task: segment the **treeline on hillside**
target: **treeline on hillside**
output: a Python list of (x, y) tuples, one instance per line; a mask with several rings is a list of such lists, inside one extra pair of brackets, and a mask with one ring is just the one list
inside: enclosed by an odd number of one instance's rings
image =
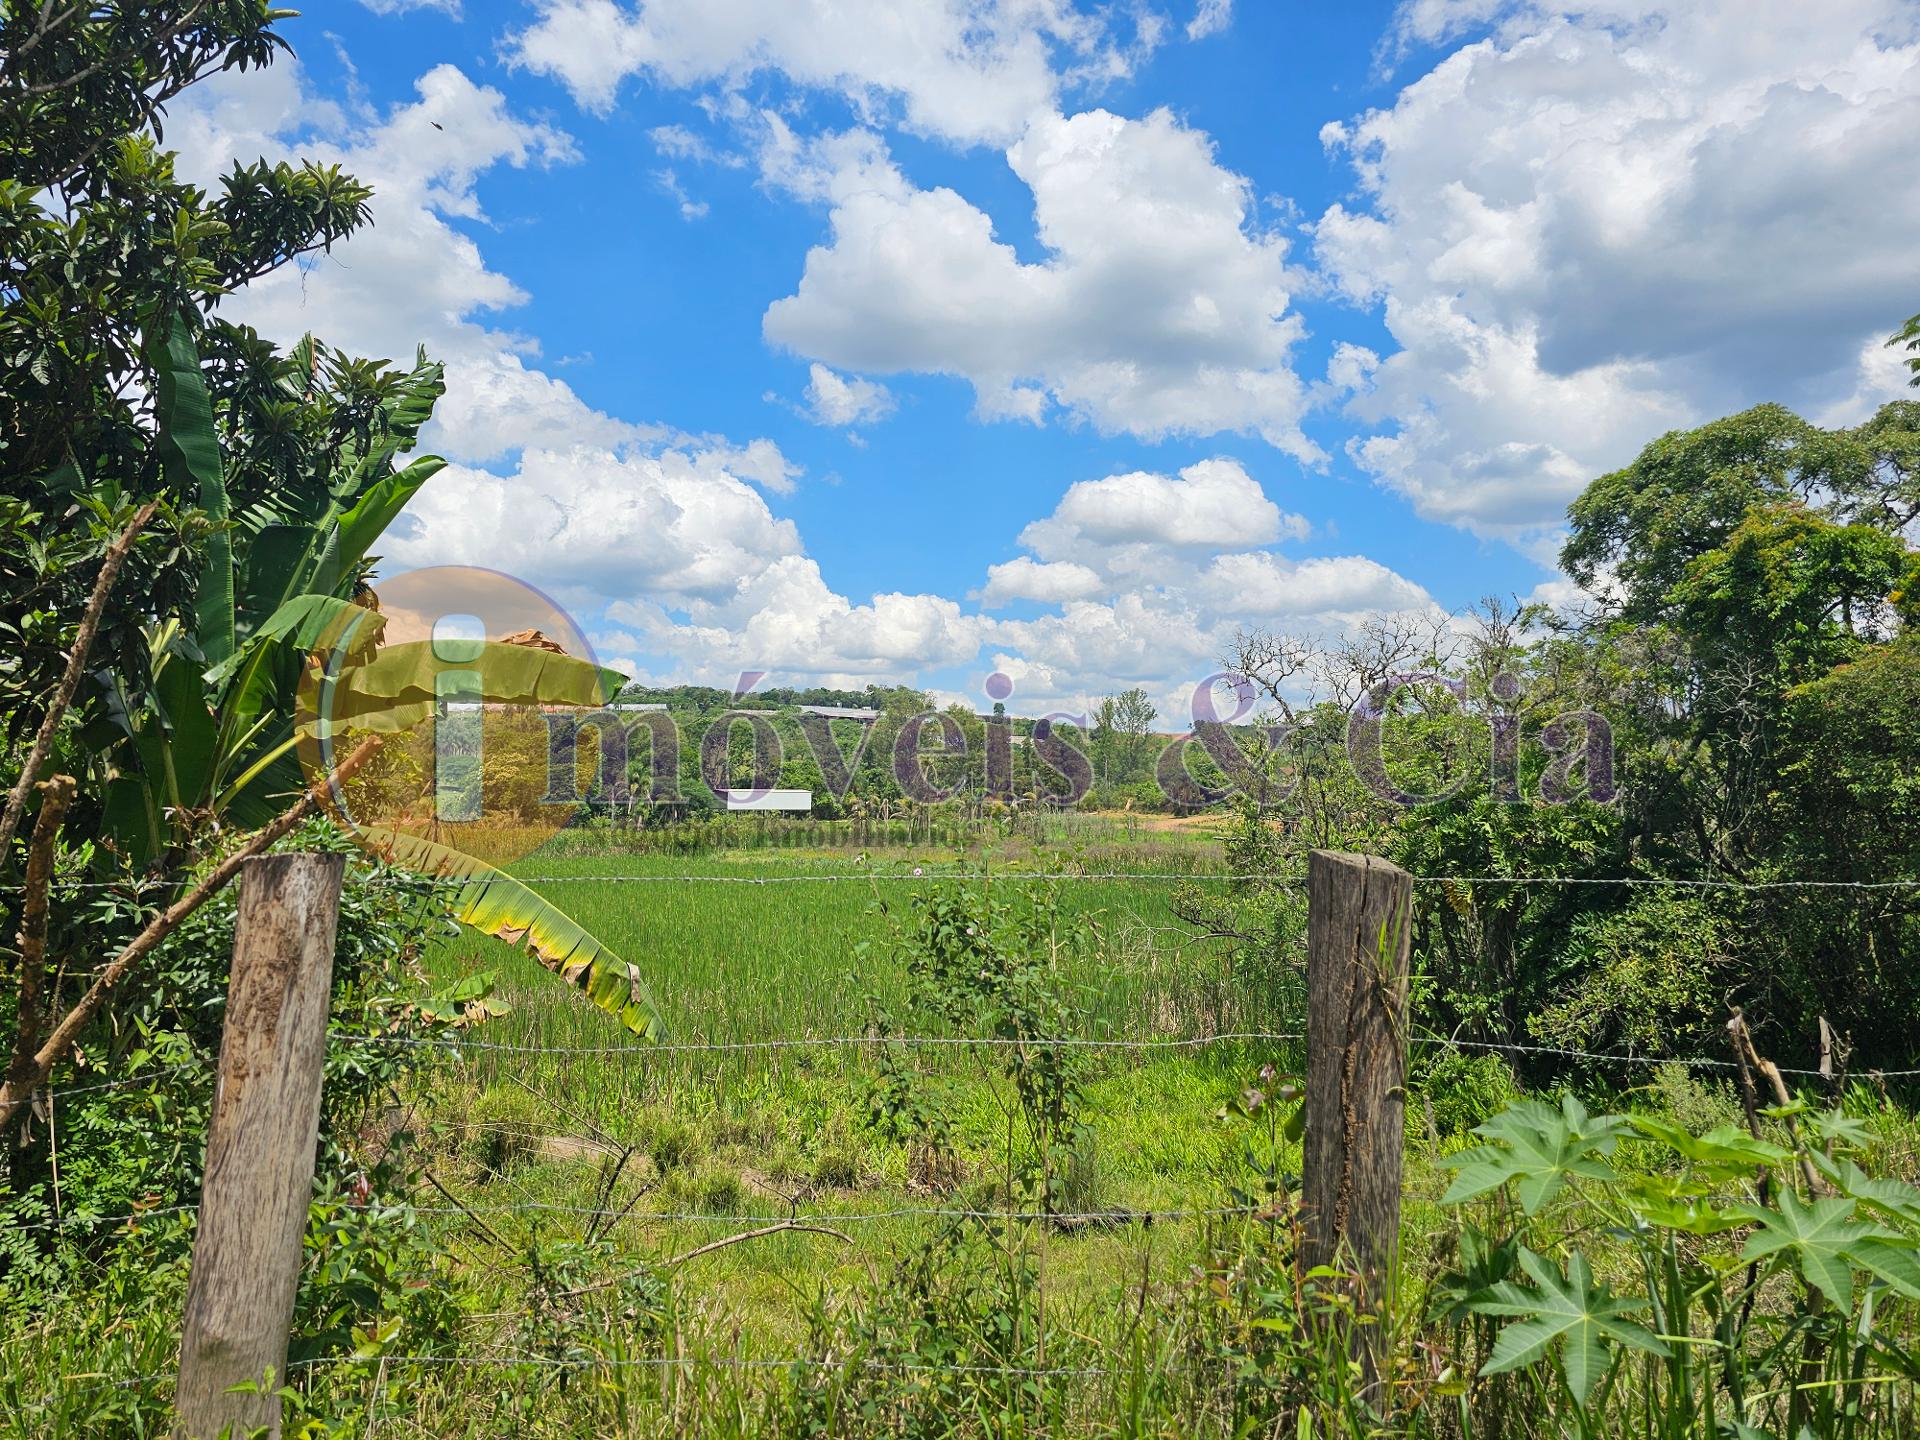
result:
[[(603, 724), (582, 724), (577, 739), (562, 717), (498, 714), (441, 717), (451, 742), (438, 745), (443, 761), (452, 754), (465, 813), (526, 821), (549, 813), (559, 797), (577, 800), (580, 818), (602, 812), (639, 825), (672, 825), (706, 818), (724, 807), (716, 791), (731, 788), (787, 788), (811, 791), (813, 818), (890, 817), (912, 810), (1013, 811), (1045, 805), (1148, 811), (1202, 808), (1227, 792), (1227, 778), (1203, 749), (1195, 753), (1188, 772), (1198, 783), (1166, 783), (1159, 772), (1170, 737), (1154, 733), (1155, 707), (1138, 687), (1103, 699), (1087, 715), (1036, 718), (937, 703), (913, 687), (874, 685), (863, 691), (775, 688), (735, 695), (709, 686), (625, 687), (613, 704), (664, 706), (658, 716), (615, 711), (623, 734), (609, 755)], [(810, 714), (812, 706), (875, 711), (873, 719)]]
[[(1920, 1064), (1913, 1028), (1920, 1004), (1920, 662), (1920, 403), (1896, 401), (1856, 428), (1822, 429), (1773, 404), (1655, 440), (1627, 467), (1594, 480), (1572, 506), (1562, 564), (1584, 593), (1571, 611), (1484, 605), (1463, 627), (1380, 620), (1331, 649), (1270, 632), (1242, 634), (1229, 663), (1258, 682), (1287, 733), (1263, 762), (1272, 790), (1244, 799), (1229, 858), (1248, 877), (1298, 873), (1313, 845), (1382, 853), (1432, 881), (1418, 888), (1419, 1013), (1425, 1030), (1469, 1041), (1641, 1055), (1723, 1055), (1729, 1006), (1742, 1005), (1778, 1054), (1813, 1064), (1824, 1017), (1860, 1071)], [(1301, 915), (1291, 892), (1252, 877), (1225, 898), (1195, 889), (1180, 901), (1190, 921), (1242, 935), (1243, 960), (1282, 966), (1298, 944)], [(1376, 718), (1354, 721), (1384, 680), (1416, 671), (1432, 678), (1395, 689)], [(1564, 1057), (1519, 1054), (1537, 1077), (1569, 1070)]]

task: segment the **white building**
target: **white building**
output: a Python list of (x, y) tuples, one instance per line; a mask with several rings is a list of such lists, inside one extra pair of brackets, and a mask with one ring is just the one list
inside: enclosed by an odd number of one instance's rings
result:
[(804, 789), (776, 789), (760, 790), (745, 788), (732, 788), (720, 791), (729, 812), (810, 812), (812, 804), (811, 791)]

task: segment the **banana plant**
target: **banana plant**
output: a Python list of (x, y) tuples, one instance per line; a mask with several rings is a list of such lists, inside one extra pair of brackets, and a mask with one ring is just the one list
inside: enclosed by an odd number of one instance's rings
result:
[[(414, 445), (444, 387), (442, 367), (421, 355), (406, 373), (333, 361), (309, 337), (275, 365), (273, 385), (245, 428), (229, 424), (233, 449), (251, 449), (257, 461), (314, 406), (328, 412), (326, 443), (302, 451), (311, 464), (298, 474), (225, 458), (198, 351), (184, 323), (149, 323), (143, 346), (152, 371), (157, 450), (171, 490), (194, 497), (210, 528), (192, 623), (171, 617), (148, 626), (145, 676), (105, 675), (109, 734), (99, 736), (111, 767), (106, 793), (106, 831), (132, 865), (152, 871), (177, 869), (207, 832), (226, 823), (251, 829), (276, 815), (307, 782), (298, 761), (300, 683), (314, 649), (345, 638), (372, 661), (357, 668), (355, 693), (370, 713), (331, 717), (334, 724), (386, 729), (432, 705), (433, 685), (426, 643), (377, 648), (385, 620), (369, 605), (364, 583), (370, 549), (417, 491), (446, 464), (430, 454), (396, 464)], [(456, 919), (529, 950), (638, 1035), (654, 1038), (662, 1022), (636, 970), (550, 903), (494, 867), (414, 837), (364, 827), (355, 836), (373, 853), (456, 884), (450, 898)], [(484, 664), (490, 702), (600, 704), (616, 692), (624, 677), (571, 657), (488, 643)]]

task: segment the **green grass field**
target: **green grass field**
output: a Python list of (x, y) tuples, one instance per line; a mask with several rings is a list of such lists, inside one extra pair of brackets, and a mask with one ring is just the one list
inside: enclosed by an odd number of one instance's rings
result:
[[(1063, 916), (1095, 940), (1083, 952), (1090, 962), (1072, 976), (1089, 1026), (1100, 1032), (1141, 1038), (1218, 1030), (1221, 946), (1194, 938), (1167, 907), (1176, 884), (1153, 853), (1080, 853), (1052, 877), (1029, 856), (888, 854), (866, 859), (818, 850), (796, 853), (734, 852), (713, 856), (535, 854), (514, 869), (537, 880), (535, 888), (638, 966), (646, 977), (676, 1041), (740, 1041), (862, 1033), (864, 992), (897, 995), (899, 977), (888, 963), (890, 924), (906, 920), (915, 894), (957, 876), (989, 875), (986, 886), (1054, 886)], [(447, 943), (437, 960), (448, 971), (499, 966), (530, 1029), (524, 1039), (541, 1044), (617, 1043), (620, 1038), (591, 1007), (549, 1003), (536, 967), (470, 931)]]
[[(417, 1117), (450, 1187), (503, 1235), (591, 1227), (579, 1210), (620, 1209), (641, 1192), (613, 1235), (637, 1255), (669, 1256), (767, 1219), (802, 1213), (848, 1232), (854, 1243), (791, 1233), (733, 1247), (700, 1261), (697, 1293), (744, 1324), (742, 1345), (777, 1355), (818, 1293), (795, 1285), (850, 1283), (940, 1223), (902, 1210), (1003, 1208), (1008, 1096), (991, 1051), (959, 1046), (910, 1052), (949, 1115), (958, 1170), (930, 1186), (907, 1150), (860, 1123), (875, 1047), (870, 1044), (700, 1050), (672, 1046), (860, 1037), (868, 1027), (867, 994), (902, 1003), (907, 981), (892, 944), (893, 927), (909, 922), (915, 894), (939, 885), (1052, 888), (1064, 927), (1084, 938), (1062, 967), (1081, 1038), (1171, 1041), (1253, 1028), (1298, 1029), (1276, 1005), (1237, 990), (1221, 942), (1198, 937), (1168, 909), (1178, 874), (1219, 885), (1220, 861), (1210, 835), (1185, 833), (1165, 841), (953, 852), (733, 851), (697, 857), (583, 852), (574, 835), (517, 865), (544, 894), (641, 968), (671, 1029), (665, 1053), (640, 1045), (521, 951), (467, 931), (447, 937), (428, 958), (437, 980), (491, 969), (510, 1012), (472, 1033), (477, 1046), (422, 1086)], [(1093, 1133), (1070, 1193), (1079, 1213), (1217, 1209), (1241, 1142), (1215, 1115), (1265, 1065), (1298, 1070), (1305, 1052), (1293, 1042), (1231, 1041), (1181, 1048), (1090, 1052), (1085, 1120)], [(1183, 1264), (1199, 1221), (1104, 1222), (1051, 1242), (1050, 1280), (1088, 1301), (1141, 1267)], [(623, 1147), (635, 1150), (609, 1190), (606, 1177)]]

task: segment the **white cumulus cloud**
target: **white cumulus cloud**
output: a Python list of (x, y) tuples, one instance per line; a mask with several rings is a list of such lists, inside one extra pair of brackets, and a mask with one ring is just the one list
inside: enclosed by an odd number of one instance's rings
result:
[(1770, 398), (1855, 419), (1893, 391), (1891, 372), (1862, 366), (1863, 349), (1904, 315), (1920, 201), (1920, 16), (1902, 0), (1686, 0), (1597, 0), (1579, 5), (1422, 0), (1400, 12), (1399, 38), (1428, 45), (1490, 26), (1404, 88), (1392, 106), (1325, 129), (1328, 146), (1352, 162), (1360, 200), (1331, 207), (1316, 225), (1316, 254), (1333, 284), (1357, 303), (1378, 306), (1398, 348), (1379, 364), (1351, 412), (1377, 430), (1353, 448), (1354, 458), (1428, 517), (1522, 540), (1548, 532), (1586, 480), (1623, 462), (1661, 431)]
[(1183, 552), (1241, 550), (1285, 539), (1304, 539), (1312, 528), (1303, 516), (1282, 511), (1237, 461), (1221, 458), (1191, 464), (1174, 477), (1140, 470), (1072, 484), (1050, 515), (1027, 525), (1020, 535), (1021, 543), (1043, 559), (1081, 561), (1111, 572), (1139, 573), (1153, 563), (1170, 564)]
[(1306, 518), (1281, 510), (1238, 462), (1220, 457), (1188, 466), (1176, 476), (1136, 471), (1073, 484), (1051, 514), (1027, 525), (1018, 538), (1031, 553), (991, 567), (980, 598), (989, 608), (1022, 599), (1058, 607), (1052, 614), (987, 621), (996, 666), (1015, 678), (1024, 706), (1042, 700), (1072, 707), (1121, 686), (1140, 684), (1184, 716), (1175, 701), (1222, 662), (1236, 630), (1254, 622), (1305, 637), (1335, 637), (1351, 632), (1371, 616), (1394, 611), (1437, 616), (1435, 603), (1423, 587), (1362, 554), (1293, 558), (1270, 547), (1304, 541), (1312, 530)]
[(989, 566), (987, 583), (982, 592), (982, 602), (990, 607), (1021, 599), (1053, 604), (1091, 598), (1106, 588), (1100, 574), (1088, 566), (1069, 561), (1043, 562), (1028, 556), (1020, 556), (1010, 561)]
[(777, 72), (798, 86), (837, 93), (874, 118), (896, 118), (909, 129), (960, 143), (1005, 143), (1018, 136), (1030, 116), (1055, 104), (1063, 73), (1095, 79), (1128, 73), (1132, 52), (1109, 33), (1107, 19), (1082, 13), (1064, 0), (780, 0), (541, 0), (536, 20), (511, 38), (507, 52), (516, 64), (560, 79), (581, 105), (603, 113), (612, 107), (625, 79), (643, 75), (666, 86), (735, 88), (758, 73)]
[(769, 306), (763, 327), (768, 340), (844, 371), (948, 373), (971, 381), (982, 416), (1039, 421), (1056, 406), (1102, 430), (1148, 438), (1227, 431), (1254, 433), (1303, 461), (1317, 462), (1321, 452), (1298, 428), (1310, 399), (1290, 360), (1303, 326), (1289, 307), (1295, 283), (1284, 236), (1257, 225), (1249, 182), (1218, 164), (1210, 139), (1161, 109), (1135, 121), (1099, 109), (1075, 115), (1041, 114), (1006, 152), (1010, 167), (1032, 192), (1042, 261), (1023, 262), (982, 211), (951, 188), (918, 189), (893, 164), (878, 137), (862, 132), (799, 143), (777, 125), (765, 160), (771, 180), (831, 204), (829, 241), (809, 251), (796, 293)]
[(652, 599), (623, 600), (609, 607), (610, 617), (636, 631), (651, 649), (677, 657), (695, 676), (720, 684), (744, 670), (759, 669), (856, 685), (876, 678), (896, 678), (971, 661), (981, 644), (981, 621), (944, 596), (892, 592), (875, 594), (867, 604), (856, 604), (829, 588), (812, 558), (795, 554), (774, 561), (719, 595), (693, 597), (678, 620)]
[(677, 605), (729, 598), (743, 581), (802, 551), (793, 522), (774, 517), (760, 493), (711, 457), (670, 450), (657, 455), (622, 455), (589, 446), (562, 450), (527, 450), (510, 476), (454, 465), (426, 485), (382, 547), (389, 561), (408, 566), (451, 563), (486, 566), (521, 576), (578, 603), (600, 603), (609, 595), (648, 594)]
[(895, 407), (892, 395), (883, 384), (857, 377), (840, 375), (828, 367), (815, 362), (809, 368), (809, 381), (806, 391), (809, 416), (821, 425), (850, 427), (874, 422), (889, 415)]

